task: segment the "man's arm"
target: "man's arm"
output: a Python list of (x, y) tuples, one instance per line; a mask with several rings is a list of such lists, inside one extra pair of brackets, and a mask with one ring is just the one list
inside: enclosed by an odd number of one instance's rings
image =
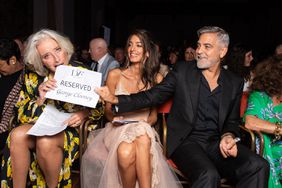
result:
[(221, 154), (222, 154), (224, 158), (231, 157), (236, 157), (238, 152), (237, 147), (237, 142), (240, 141), (239, 134), (239, 126), (240, 118), (239, 114), (240, 104), (243, 88), (243, 79), (236, 90), (236, 97), (234, 103), (231, 107), (232, 108), (229, 115), (228, 116), (221, 136), (220, 147)]
[(118, 113), (128, 112), (147, 107), (150, 107), (159, 105), (163, 103), (171, 97), (172, 97), (175, 91), (176, 83), (176, 73), (172, 72), (171, 71), (161, 83), (157, 85), (146, 91), (143, 91), (135, 94), (114, 96), (114, 95), (110, 93), (109, 89), (106, 87), (96, 88), (95, 91), (101, 98), (107, 102), (118, 105)]
[(109, 86), (102, 86), (104, 87), (96, 88), (95, 87), (95, 91), (102, 99), (103, 100), (106, 102), (108, 102), (112, 104), (118, 104), (118, 98), (110, 92), (109, 88), (107, 87)]
[(240, 135), (239, 130), (239, 126), (241, 121), (240, 114), (240, 108), (242, 93), (244, 83), (242, 79), (238, 85), (237, 83), (237, 88), (235, 88), (236, 95), (235, 98), (234, 102), (230, 105), (230, 109), (225, 121), (222, 132), (222, 136), (225, 134), (233, 134), (233, 137), (239, 137)]

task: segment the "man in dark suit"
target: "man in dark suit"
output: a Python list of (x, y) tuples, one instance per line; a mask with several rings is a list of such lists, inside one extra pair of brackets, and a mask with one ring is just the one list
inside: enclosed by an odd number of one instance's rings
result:
[(106, 86), (95, 90), (104, 100), (116, 105), (119, 113), (130, 111), (146, 107), (159, 105), (163, 103), (171, 97), (173, 97), (173, 103), (170, 114), (168, 118), (168, 129), (167, 146), (168, 156), (173, 159), (178, 167), (192, 182), (192, 187), (207, 188), (214, 188), (219, 186), (221, 176), (230, 177), (236, 182), (236, 187), (241, 187), (260, 188), (267, 187), (267, 183), (269, 174), (269, 165), (265, 160), (237, 142), (239, 135), (239, 118), (240, 101), (243, 89), (243, 80), (227, 70), (221, 68), (220, 64), (222, 59), (227, 53), (229, 42), (229, 35), (222, 28), (211, 26), (206, 26), (198, 30), (198, 34), (199, 38), (196, 53), (197, 62), (191, 63), (177, 63), (175, 70), (171, 71), (160, 84), (147, 91), (127, 96), (115, 96), (110, 93)]

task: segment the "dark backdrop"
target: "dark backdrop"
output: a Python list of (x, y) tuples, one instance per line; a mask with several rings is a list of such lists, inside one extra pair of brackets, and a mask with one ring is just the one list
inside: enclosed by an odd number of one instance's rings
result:
[[(91, 38), (103, 35), (103, 26), (108, 26), (111, 30), (111, 46), (123, 45), (130, 31), (136, 28), (142, 28), (150, 30), (158, 41), (160, 41), (164, 46), (171, 45), (181, 45), (184, 40), (195, 44), (197, 39), (196, 30), (205, 25), (217, 25), (224, 28), (230, 33), (231, 39), (231, 44), (238, 42), (243, 42), (252, 45), (263, 56), (273, 52), (275, 45), (282, 42), (282, 7), (268, 2), (261, 4), (256, 3), (246, 0), (197, 0), (133, 0), (129, 1), (121, 0), (59, 0), (61, 2), (60, 7), (64, 9), (64, 14), (60, 15), (57, 7), (57, 18), (54, 14), (54, 8), (56, 0), (48, 0), (47, 5), (42, 8), (47, 10), (47, 21), (44, 22), (44, 26), (53, 29), (59, 30), (69, 36), (76, 46), (87, 47), (88, 43)], [(1, 0), (0, 13), (0, 36), (5, 37), (28, 36), (37, 28), (35, 24), (40, 24), (40, 12), (36, 13), (38, 4), (34, 7), (34, 0)], [(34, 23), (35, 18), (38, 22)], [(63, 23), (64, 27), (59, 25)], [(61, 15), (63, 19), (59, 18)]]

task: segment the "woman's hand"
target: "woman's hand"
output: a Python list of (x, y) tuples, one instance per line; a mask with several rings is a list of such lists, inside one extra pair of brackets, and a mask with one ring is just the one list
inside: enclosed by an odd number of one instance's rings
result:
[(82, 110), (74, 113), (71, 117), (64, 122), (66, 124), (71, 127), (77, 127), (81, 125), (85, 121), (89, 114), (89, 110), (87, 108), (86, 110)]
[(103, 100), (112, 104), (117, 104), (118, 102), (118, 98), (110, 92), (109, 88), (106, 86), (102, 86), (104, 87), (96, 88), (95, 91)]
[[(113, 119), (113, 121), (123, 120), (125, 118), (122, 116), (115, 116)], [(114, 126), (119, 126), (124, 125), (122, 123), (114, 122), (113, 123)]]
[(39, 97), (37, 101), (38, 104), (41, 105), (43, 104), (46, 99), (45, 97), (47, 92), (51, 90), (53, 90), (57, 87), (56, 84), (56, 80), (52, 78), (51, 78), (46, 81), (41, 83), (38, 88), (39, 93)]

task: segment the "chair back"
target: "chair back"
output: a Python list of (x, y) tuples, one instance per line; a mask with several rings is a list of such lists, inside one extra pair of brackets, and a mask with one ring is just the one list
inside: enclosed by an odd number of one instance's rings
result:
[(249, 92), (243, 92), (241, 100), (240, 109), (240, 117), (242, 118), (244, 115), (245, 111), (247, 107), (248, 101)]
[(167, 136), (167, 129), (166, 114), (168, 114), (170, 111), (172, 105), (173, 99), (174, 98), (171, 98), (168, 100), (160, 106), (158, 108), (158, 113), (161, 114), (162, 120), (161, 122), (162, 126), (161, 124), (162, 130), (162, 141), (164, 149), (163, 150), (165, 156), (166, 154), (166, 150), (167, 146), (166, 142)]
[(164, 103), (160, 106), (159, 105), (158, 112), (158, 113), (162, 113), (160, 114), (165, 113), (169, 113), (171, 108), (173, 99), (172, 98), (170, 99)]

